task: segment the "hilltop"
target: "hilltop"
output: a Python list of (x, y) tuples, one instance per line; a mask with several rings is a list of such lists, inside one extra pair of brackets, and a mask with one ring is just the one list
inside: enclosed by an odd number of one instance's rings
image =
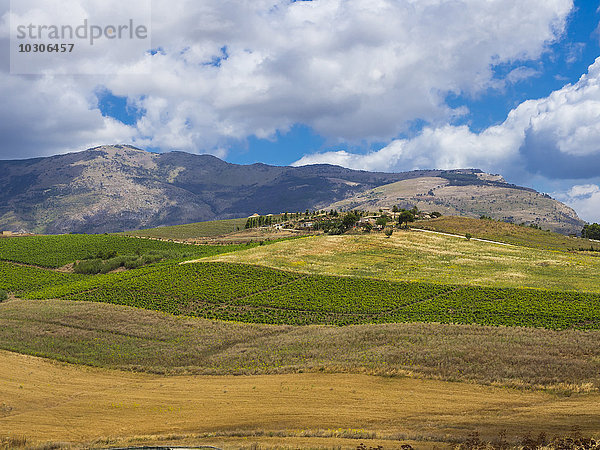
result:
[(152, 153), (129, 146), (100, 146), (77, 153), (25, 160), (0, 161), (0, 230), (22, 230), (38, 233), (92, 233), (115, 232), (212, 220), (246, 217), (255, 213), (264, 214), (334, 207), (342, 209), (361, 208), (369, 210), (384, 206), (416, 204), (423, 211), (438, 210), (445, 214), (455, 213), (474, 216), (485, 213), (497, 219), (528, 222), (565, 233), (579, 233), (584, 224), (574, 211), (561, 203), (531, 189), (506, 183), (501, 177), (488, 175), (478, 170), (425, 170), (397, 173), (383, 173), (352, 170), (330, 165), (316, 165), (297, 167), (281, 167), (262, 164), (242, 165), (231, 164), (209, 155), (194, 155), (182, 152)]
[(375, 210), (396, 205), (402, 208), (409, 208), (415, 206), (424, 211), (437, 211), (445, 215), (477, 218), (484, 216), (510, 223), (531, 225), (565, 234), (579, 234), (584, 223), (571, 208), (545, 194), (540, 193), (532, 189), (507, 183), (502, 176), (489, 174), (476, 170), (459, 170), (455, 171), (441, 171), (437, 174), (432, 172), (427, 176), (396, 182), (365, 191), (333, 204), (329, 208), (345, 210), (358, 209)]

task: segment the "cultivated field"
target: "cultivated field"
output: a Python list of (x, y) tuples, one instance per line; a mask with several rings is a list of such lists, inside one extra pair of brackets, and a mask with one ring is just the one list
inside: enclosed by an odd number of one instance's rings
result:
[(582, 434), (590, 435), (600, 430), (600, 395), (596, 393), (562, 397), (546, 393), (408, 378), (388, 378), (360, 375), (311, 373), (261, 376), (167, 377), (158, 375), (127, 373), (58, 364), (32, 357), (0, 352), (0, 437), (14, 447), (18, 442), (31, 445), (49, 441), (87, 443), (97, 447), (131, 444), (144, 445), (167, 441), (171, 445), (218, 445), (231, 448), (247, 447), (271, 441), (270, 435), (286, 445), (293, 443), (312, 448), (332, 445), (353, 449), (362, 442), (370, 446), (382, 445), (386, 448), (398, 448), (408, 440), (435, 441), (428, 445), (417, 444), (419, 448), (444, 447), (453, 441), (466, 439), (471, 432), (481, 431), (482, 439), (495, 440), (503, 433), (506, 440), (517, 444), (528, 432), (535, 436), (542, 431), (548, 436), (569, 434), (576, 425)]
[(223, 245), (199, 246), (145, 239), (137, 239), (111, 235), (60, 235), (58, 236), (33, 236), (4, 239), (0, 240), (0, 261), (7, 261), (40, 266), (50, 268), (58, 268), (75, 261), (94, 257), (100, 253), (114, 252), (118, 254), (141, 254), (151, 251), (165, 252), (172, 259), (180, 259), (192, 257), (203, 257), (246, 248), (238, 245), (223, 246)]
[(216, 236), (228, 234), (239, 230), (243, 230), (246, 222), (244, 217), (239, 219), (233, 219), (202, 222), (182, 225), (162, 227), (144, 230), (130, 231), (122, 233), (128, 236), (136, 236), (166, 239), (171, 239), (182, 240)]
[(342, 327), (332, 326), (307, 326), (265, 325), (212, 321), (108, 304), (52, 300), (14, 300), (0, 303), (0, 348), (75, 363), (107, 368), (166, 374), (242, 375), (317, 372), (365, 373), (389, 376), (405, 376), (544, 390), (559, 393), (594, 392), (600, 388), (600, 332), (572, 330), (555, 331), (537, 328), (495, 327), (415, 323), (359, 325)]
[(224, 255), (211, 259), (215, 261), (254, 264), (306, 273), (378, 278), (386, 280), (416, 281), (446, 284), (464, 284), (520, 288), (525, 287), (558, 290), (600, 292), (598, 277), (600, 270), (600, 258), (587, 254), (537, 249), (533, 251), (527, 247), (502, 245), (419, 232), (396, 231), (389, 239), (379, 233), (365, 235), (318, 236), (306, 238)]
[[(517, 444), (527, 433), (565, 436), (577, 430), (588, 437), (600, 432), (600, 289), (596, 280), (600, 263), (596, 252), (572, 252), (553, 235), (544, 233), (529, 246), (497, 244), (420, 232), (396, 231), (390, 239), (380, 234), (321, 236), (237, 245), (195, 245), (110, 235), (36, 236), (0, 240), (0, 291), (8, 291), (8, 300), (0, 303), (0, 396), (0, 447), (58, 447), (45, 441), (66, 441), (88, 446), (147, 445), (168, 441), (172, 445), (214, 445), (230, 448), (282, 447), (355, 448), (362, 442), (369, 447), (397, 448), (408, 442), (418, 448), (443, 448), (478, 431), (483, 440)], [(68, 273), (75, 260), (90, 258), (100, 259), (155, 253), (163, 256), (142, 265), (95, 275)], [(487, 227), (472, 235), (502, 241), (498, 230)]]

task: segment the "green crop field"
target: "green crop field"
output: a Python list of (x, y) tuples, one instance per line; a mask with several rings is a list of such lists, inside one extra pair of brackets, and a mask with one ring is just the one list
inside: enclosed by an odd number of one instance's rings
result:
[(112, 235), (60, 235), (58, 236), (34, 236), (4, 239), (0, 239), (0, 260), (9, 261), (52, 268), (57, 268), (78, 260), (92, 258), (99, 253), (114, 252), (128, 255), (141, 254), (151, 251), (160, 251), (170, 255), (174, 259), (201, 257), (209, 256), (250, 247), (259, 244), (251, 244), (247, 246), (234, 245), (222, 246), (212, 246), (206, 245), (200, 246), (183, 244), (147, 239), (132, 238)]
[[(325, 236), (283, 241), (266, 246), (257, 244), (223, 246), (191, 245), (107, 235), (69, 235), (8, 239), (0, 241), (0, 259), (42, 266), (57, 267), (99, 251), (131, 253), (157, 250), (170, 252), (171, 257), (142, 267), (95, 275), (79, 275), (23, 266), (4, 261), (0, 265), (0, 289), (27, 299), (57, 299), (109, 303), (210, 319), (253, 323), (299, 325), (323, 324), (338, 325), (403, 322), (427, 322), (536, 327), (552, 329), (600, 329), (600, 293), (594, 292), (600, 260), (591, 256), (496, 245), (422, 233), (397, 232), (389, 239), (379, 235), (353, 236)], [(178, 264), (186, 257), (198, 262)], [(287, 270), (267, 266), (276, 263)]]
[(394, 282), (372, 279), (300, 274), (262, 267), (222, 263), (196, 263), (182, 265), (163, 264), (126, 272), (98, 276), (29, 293), (24, 297), (35, 299), (53, 298), (110, 303), (213, 319), (258, 323), (306, 325), (311, 324), (325, 324), (342, 325), (368, 323), (410, 322), (471, 323), (486, 325), (512, 325), (561, 329), (600, 329), (600, 294), (520, 289), (431, 284), (416, 282)]
[(138, 236), (165, 239), (174, 239), (178, 240), (205, 237), (210, 237), (222, 235), (239, 230), (243, 230), (247, 220), (246, 218), (240, 218), (238, 219), (229, 219), (223, 220), (202, 222), (173, 226), (162, 227), (144, 230), (130, 231), (123, 234), (130, 236)]
[(83, 279), (82, 275), (62, 273), (55, 272), (38, 268), (26, 267), (0, 261), (0, 290), (18, 294), (33, 290), (40, 289), (47, 286), (56, 286), (65, 285)]

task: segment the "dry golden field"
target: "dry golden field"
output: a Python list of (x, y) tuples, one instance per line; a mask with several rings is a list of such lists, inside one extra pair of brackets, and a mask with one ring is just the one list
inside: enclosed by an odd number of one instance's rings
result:
[[(254, 376), (166, 376), (123, 372), (69, 365), (0, 351), (0, 436), (12, 437), (14, 443), (25, 437), (30, 447), (48, 441), (80, 445), (149, 444), (168, 440), (171, 445), (216, 445), (237, 448), (243, 443), (266, 446), (278, 444), (318, 448), (336, 446), (354, 449), (361, 442), (397, 449), (402, 443), (426, 440), (447, 443), (465, 439), (470, 432), (480, 431), (482, 438), (493, 440), (505, 429), (507, 440), (516, 442), (528, 433), (568, 434), (577, 426), (582, 434), (592, 435), (600, 432), (600, 394), (578, 394), (567, 397), (541, 392), (481, 386), (473, 384), (402, 378), (392, 378), (353, 374), (297, 374)], [(355, 439), (331, 439), (338, 437)]]

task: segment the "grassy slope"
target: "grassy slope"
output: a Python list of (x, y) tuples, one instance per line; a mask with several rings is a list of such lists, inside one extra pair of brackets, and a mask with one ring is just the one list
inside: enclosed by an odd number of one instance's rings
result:
[(208, 321), (107, 304), (50, 300), (34, 301), (14, 300), (0, 304), (0, 348), (64, 361), (118, 369), (163, 373), (214, 374), (258, 374), (293, 373), (305, 371), (356, 372), (421, 376), (453, 381), (474, 381), (479, 383), (518, 387), (538, 387), (568, 392), (594, 390), (600, 388), (600, 349), (597, 345), (600, 332), (568, 330), (559, 332), (539, 329), (430, 324), (388, 324), (341, 327), (314, 326), (304, 327), (259, 325)]
[(318, 236), (251, 249), (211, 258), (216, 261), (255, 264), (312, 274), (324, 274), (449, 284), (469, 284), (473, 285), (600, 292), (598, 277), (600, 270), (600, 258), (590, 254), (572, 253), (538, 249), (534, 251), (527, 247), (515, 246), (506, 246), (427, 233), (399, 231), (387, 240), (380, 232), (368, 235)]
[(166, 239), (176, 239), (178, 240), (217, 236), (227, 234), (237, 230), (235, 229), (243, 230), (247, 220), (246, 218), (240, 218), (238, 219), (232, 219), (194, 223), (175, 226), (162, 227), (151, 229), (135, 231), (130, 231), (123, 234), (130, 236), (136, 236)]
[(569, 237), (561, 234), (524, 227), (499, 221), (447, 216), (430, 220), (417, 222), (412, 225), (416, 228), (420, 228), (449, 233), (463, 235), (470, 233), (473, 237), (487, 239), (527, 247), (550, 250), (570, 251), (582, 248), (589, 249), (592, 245), (600, 250), (600, 244), (591, 242), (586, 239)]

